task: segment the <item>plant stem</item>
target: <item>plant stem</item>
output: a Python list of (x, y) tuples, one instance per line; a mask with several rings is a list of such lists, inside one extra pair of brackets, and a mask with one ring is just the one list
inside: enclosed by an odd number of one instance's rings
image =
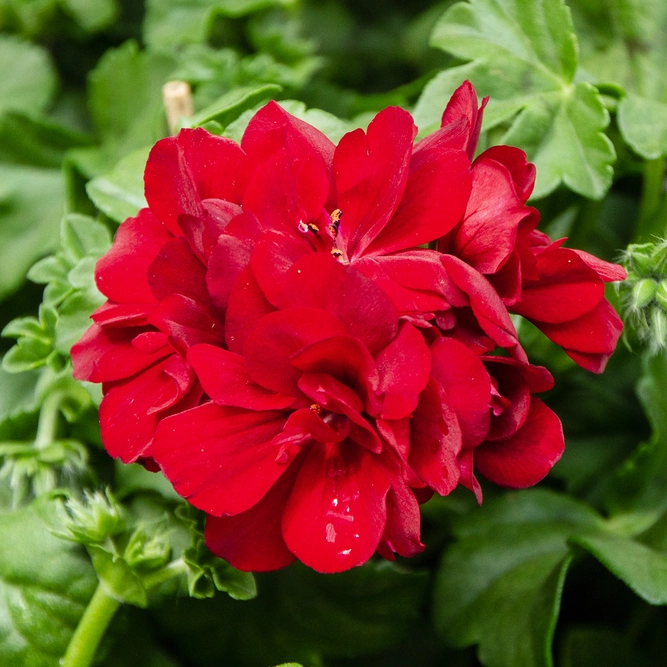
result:
[(178, 559), (169, 563), (169, 564), (157, 571), (147, 575), (143, 578), (142, 583), (147, 591), (168, 580), (186, 572), (187, 567), (182, 559)]
[(109, 595), (102, 583), (99, 583), (95, 592), (78, 625), (70, 642), (64, 657), (60, 663), (62, 667), (90, 667), (100, 642), (106, 631), (108, 626), (120, 605), (120, 602)]
[[(61, 667), (89, 667), (94, 659), (98, 646), (121, 603), (107, 593), (104, 585), (100, 582), (83, 615), (73, 635), (64, 657), (60, 663)], [(144, 587), (148, 590), (168, 580), (185, 572), (187, 568), (182, 558), (171, 562), (163, 568), (144, 577), (143, 582)]]
[(645, 164), (644, 171), (643, 189), (635, 232), (635, 241), (645, 241), (649, 240), (652, 225), (651, 224), (654, 216), (661, 204), (663, 192), (663, 184), (665, 173), (665, 161), (663, 157), (651, 160), (647, 160)]
[(40, 411), (37, 432), (34, 445), (37, 449), (43, 449), (47, 447), (52, 443), (56, 433), (62, 395), (59, 391), (47, 396), (42, 405)]

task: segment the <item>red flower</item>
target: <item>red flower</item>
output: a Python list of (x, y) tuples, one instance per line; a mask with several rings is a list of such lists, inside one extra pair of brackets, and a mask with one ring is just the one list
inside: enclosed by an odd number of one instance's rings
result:
[(322, 133), (271, 103), (254, 115), (239, 145), (194, 129), (157, 143), (149, 157), (145, 177), (148, 208), (121, 225), (111, 251), (98, 263), (96, 279), (108, 301), (93, 316), (95, 323), (72, 351), (76, 377), (103, 383), (102, 437), (109, 452), (125, 461), (154, 459), (179, 493), (208, 514), (206, 539), (210, 549), (242, 570), (273, 570), (297, 559), (323, 572), (337, 572), (365, 562), (373, 554), (411, 556), (421, 550), (419, 504), (436, 492), (446, 496), (461, 482), (482, 498), (475, 471), (500, 485), (523, 489), (541, 480), (563, 453), (563, 435), (558, 417), (535, 396), (554, 384), (547, 370), (529, 365), (508, 310), (530, 319), (582, 366), (600, 371), (621, 333), (618, 319), (603, 297), (603, 281), (622, 279), (622, 270), (584, 253), (563, 248), (535, 230), (539, 214), (526, 204), (534, 182), (534, 169), (518, 149), (496, 146), (473, 159), (483, 117), (473, 87), (466, 82), (444, 110), (442, 129), (414, 144), (416, 129), (409, 113), (395, 107), (380, 112), (367, 128), (349, 133), (335, 147)]
[(159, 141), (151, 153), (145, 175), (147, 200), (151, 208), (140, 211), (137, 217), (126, 220), (119, 228), (112, 249), (97, 263), (96, 284), (108, 300), (92, 317), (95, 323), (71, 350), (75, 378), (103, 383), (104, 398), (100, 408), (102, 438), (108, 452), (126, 462), (150, 458), (150, 445), (158, 422), (165, 416), (198, 405), (204, 392), (186, 359), (187, 349), (197, 343), (223, 343), (224, 333), (221, 315), (212, 307), (206, 284), (206, 265), (212, 247), (230, 218), (240, 211), (235, 194), (236, 172), (245, 156), (234, 142), (213, 136), (202, 130), (185, 130), (176, 138)]

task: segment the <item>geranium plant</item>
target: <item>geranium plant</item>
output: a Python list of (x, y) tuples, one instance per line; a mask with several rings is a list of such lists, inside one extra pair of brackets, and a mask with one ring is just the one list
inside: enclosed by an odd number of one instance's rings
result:
[(7, 271), (0, 281), (6, 336), (0, 390), (0, 662), (11, 666), (256, 665), (483, 665), (487, 667), (662, 664), (667, 582), (666, 354), (667, 326), (664, 172), (667, 107), (659, 84), (667, 13), (660, 3), (623, 7), (558, 0), (470, 0), (422, 6), (239, 0), (53, 2), (0, 4), (0, 59), (7, 63), (5, 102), (0, 103), (0, 167), (5, 175), (0, 221)]

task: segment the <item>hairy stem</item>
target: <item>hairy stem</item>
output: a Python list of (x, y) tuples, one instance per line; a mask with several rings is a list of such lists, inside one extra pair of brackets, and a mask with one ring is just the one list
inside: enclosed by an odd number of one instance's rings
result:
[(90, 667), (99, 644), (116, 612), (120, 605), (119, 601), (109, 595), (104, 585), (100, 582), (73, 635), (64, 657), (61, 662), (62, 667)]

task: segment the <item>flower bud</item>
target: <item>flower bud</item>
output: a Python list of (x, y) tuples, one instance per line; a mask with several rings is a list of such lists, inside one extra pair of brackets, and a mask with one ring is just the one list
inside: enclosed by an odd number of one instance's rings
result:
[(122, 515), (122, 510), (108, 489), (103, 492), (97, 491), (93, 492), (85, 491), (85, 498), (83, 502), (71, 497), (64, 504), (65, 514), (63, 518), (63, 525), (70, 539), (85, 544), (102, 542), (108, 537), (122, 532), (125, 528), (126, 523)]
[(656, 242), (629, 245), (625, 254), (625, 265), (628, 272), (628, 279), (617, 287), (622, 297), (627, 319), (639, 339), (648, 345), (653, 353), (667, 347), (667, 239)]
[(171, 557), (171, 547), (167, 531), (153, 524), (149, 527), (141, 525), (135, 530), (130, 539), (125, 550), (124, 559), (133, 570), (138, 570), (142, 572), (148, 572), (164, 567)]
[(657, 302), (663, 310), (667, 311), (667, 280), (663, 280), (658, 286), (655, 294), (655, 298)]
[(636, 309), (640, 309), (649, 305), (656, 295), (658, 287), (655, 281), (649, 278), (645, 278), (637, 281), (633, 287), (632, 292), (633, 302), (632, 307)]

